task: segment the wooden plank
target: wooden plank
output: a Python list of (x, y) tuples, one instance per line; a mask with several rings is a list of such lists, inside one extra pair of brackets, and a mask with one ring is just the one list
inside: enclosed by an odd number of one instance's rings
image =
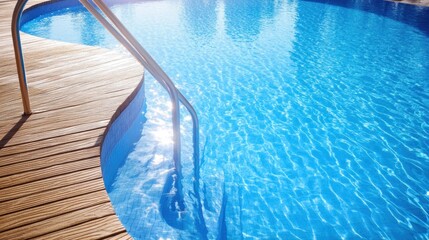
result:
[(97, 146), (92, 148), (87, 148), (79, 150), (76, 150), (47, 157), (37, 159), (8, 165), (0, 167), (0, 177), (3, 177), (24, 172), (32, 171), (37, 171), (37, 170), (66, 163), (85, 159), (90, 158), (98, 157), (97, 162), (100, 162), (99, 155), (100, 157), (100, 150)]
[(0, 189), (19, 185), (29, 183), (48, 178), (84, 170), (92, 168), (99, 167), (100, 165), (98, 156), (94, 158), (91, 158), (78, 161), (71, 162), (59, 165), (55, 165), (45, 168), (31, 171), (12, 175), (0, 178)]
[[(19, 144), (20, 143), (10, 144), (10, 140), (13, 136), (13, 138), (17, 138), (17, 136), (26, 135), (28, 136), (23, 138), (28, 140), (30, 135), (43, 135), (40, 130), (44, 130), (44, 132), (54, 130), (58, 130), (66, 127), (70, 127), (78, 125), (88, 124), (93, 122), (97, 122), (101, 120), (104, 121), (110, 119), (106, 116), (96, 116), (101, 119), (93, 119), (95, 118), (90, 116), (74, 119), (67, 120), (65, 115), (64, 118), (54, 118), (51, 120), (44, 120), (42, 119), (33, 121), (32, 119), (15, 121), (14, 120), (15, 124), (9, 128), (5, 128), (4, 132), (8, 132), (8, 135), (4, 135), (0, 142), (1, 143), (9, 143), (0, 146), (7, 147), (11, 147), (11, 145)], [(35, 141), (50, 140), (47, 138), (41, 138), (34, 140), (30, 140), (30, 142)], [(66, 135), (79, 134), (84, 134), (79, 132), (71, 132)], [(12, 125), (12, 121), (8, 124)], [(90, 131), (97, 129), (87, 130)], [(44, 126), (48, 124), (50, 126)], [(55, 137), (61, 137), (61, 135)]]
[[(93, 192), (95, 191), (104, 190), (104, 185), (103, 181), (101, 177), (92, 180), (78, 183), (63, 187), (42, 192), (35, 193), (31, 195), (26, 196), (0, 203), (0, 216), (32, 208), (38, 206), (51, 203), (57, 201)], [(1, 216), (0, 221), (8, 221), (8, 218), (2, 217)]]
[(105, 191), (101, 189), (101, 191), (92, 192), (87, 194), (78, 196), (60, 201), (54, 202), (50, 204), (40, 206), (9, 214), (2, 218), (9, 218), (9, 221), (0, 221), (0, 232), (2, 232), (15, 228), (23, 226), (37, 222), (66, 213), (72, 212), (81, 209), (101, 204), (110, 202)]
[(48, 131), (44, 131), (43, 128), (32, 131), (30, 130), (28, 134), (23, 131), (16, 134), (12, 139), (8, 140), (0, 141), (0, 145), (5, 142), (8, 144), (5, 146), (14, 146), (12, 145), (27, 143), (47, 139), (71, 134), (76, 133), (92, 130), (105, 127), (108, 124), (109, 120), (103, 120), (99, 121), (93, 122), (61, 128)]
[(32, 142), (19, 145), (9, 146), (4, 147), (0, 149), (0, 158), (2, 157), (19, 153), (34, 151), (40, 149), (57, 146), (67, 143), (73, 142), (81, 140), (86, 140), (92, 138), (97, 138), (103, 134), (104, 130), (102, 127), (97, 129), (91, 130), (83, 132), (75, 133), (63, 136)]
[[(122, 91), (116, 91), (105, 95), (108, 99), (103, 99), (99, 97), (89, 97), (85, 100), (81, 102), (69, 102), (68, 104), (64, 104), (59, 108), (53, 104), (48, 107), (41, 106), (35, 110), (35, 112), (24, 121), (20, 129), (28, 129), (27, 132), (40, 132), (41, 129), (46, 130), (57, 129), (63, 124), (64, 127), (72, 126), (72, 124), (77, 122), (71, 120), (78, 120), (78, 123), (86, 123), (89, 121), (94, 121), (110, 119), (114, 111), (101, 111), (101, 109), (107, 106), (111, 103), (115, 103), (120, 99), (125, 99), (129, 94), (129, 90), (124, 90)], [(17, 123), (21, 121), (21, 117), (10, 119), (2, 121), (1, 131), (8, 131)], [(65, 123), (60, 124), (58, 119)], [(124, 93), (128, 92), (128, 94)]]
[(39, 240), (49, 239), (53, 240), (72, 239), (77, 239), (80, 237), (85, 236), (85, 239), (105, 239), (107, 238), (119, 240), (131, 239), (117, 219), (117, 216), (112, 215), (90, 221), (83, 223), (79, 225), (73, 226), (63, 230), (44, 235), (34, 238), (34, 240)]
[[(105, 203), (89, 207), (54, 217), (50, 218), (20, 227), (5, 231), (0, 234), (1, 238), (0, 239), (33, 239), (39, 236), (45, 235), (52, 232), (64, 229), (75, 226), (86, 222), (102, 218), (107, 216), (111, 216), (116, 217), (110, 204), (111, 203)], [(109, 223), (104, 228), (114, 226), (115, 229), (121, 227), (117, 224), (113, 225), (111, 220), (104, 223)], [(71, 231), (82, 236), (86, 235), (75, 231)], [(103, 228), (103, 226), (98, 225), (99, 228)], [(101, 229), (97, 230), (98, 233)]]
[[(96, 118), (94, 116), (99, 112), (95, 108), (100, 106), (100, 99), (99, 101), (89, 102), (75, 105), (65, 106), (61, 108), (52, 108), (48, 110), (41, 111), (40, 109), (35, 109), (33, 114), (26, 119), (20, 119), (23, 118), (19, 115), (13, 119), (6, 119), (0, 122), (2, 126), (0, 131), (6, 132), (11, 130), (17, 124), (21, 121), (22, 125), (18, 130), (28, 129), (28, 131), (36, 132), (41, 129), (49, 130), (58, 128), (59, 122), (70, 121), (70, 119), (79, 121), (81, 123), (85, 123), (85, 119), (94, 121), (103, 119), (104, 118), (108, 118), (109, 111)], [(81, 116), (83, 120), (79, 119), (80, 114)], [(34, 130), (35, 127), (37, 130)]]
[(99, 141), (95, 138), (88, 138), (90, 139), (85, 139), (77, 141), (67, 143), (52, 147), (45, 148), (39, 149), (32, 151), (28, 151), (24, 150), (22, 153), (18, 153), (11, 155), (0, 157), (0, 166), (5, 166), (22, 162), (34, 160), (46, 157), (54, 156), (59, 154), (77, 150), (81, 149), (85, 149), (94, 147), (99, 146)]
[[(129, 94), (129, 90), (125, 89), (121, 89), (113, 90), (107, 93), (103, 94), (103, 90), (98, 92), (96, 88), (87, 94), (93, 94), (85, 98), (81, 98), (77, 96), (73, 95), (69, 95), (66, 97), (62, 96), (60, 100), (57, 100), (55, 96), (49, 96), (52, 98), (52, 102), (46, 103), (46, 99), (42, 102), (38, 102), (36, 98), (32, 98), (32, 103), (37, 107), (34, 107), (33, 114), (29, 117), (35, 120), (40, 118), (46, 113), (53, 111), (62, 110), (63, 112), (67, 112), (68, 108), (75, 108), (79, 107), (80, 110), (85, 111), (92, 111), (92, 114), (86, 116), (90, 116), (96, 114), (104, 113), (106, 116), (109, 112), (100, 111), (100, 106), (107, 105), (110, 103), (117, 103), (119, 99), (125, 99)], [(3, 115), (2, 121), (9, 125), (13, 125), (13, 121), (19, 121), (20, 116), (15, 113), (11, 116)], [(2, 111), (8, 111), (12, 112), (12, 109), (16, 109), (16, 106), (12, 107), (5, 107)], [(69, 112), (65, 114), (71, 116), (79, 114), (75, 112)], [(20, 105), (22, 103), (20, 101), (16, 101), (15, 106), (16, 104)], [(79, 113), (81, 116), (85, 116), (83, 113)], [(99, 95), (100, 94), (104, 95), (104, 98)], [(49, 119), (47, 115), (45, 118)]]
[[(56, 116), (58, 117), (69, 116), (74, 116), (78, 114), (72, 110), (78, 109), (80, 114), (81, 111), (92, 111), (93, 113), (99, 111), (100, 103), (105, 102), (114, 102), (118, 99), (122, 99), (130, 94), (126, 86), (122, 86), (110, 91), (95, 89), (90, 93), (86, 92), (87, 94), (91, 94), (91, 96), (87, 96), (83, 99), (75, 94), (71, 94), (65, 95), (61, 93), (54, 95), (48, 94), (49, 98), (53, 100), (46, 105), (46, 99), (39, 100), (37, 97), (33, 97), (32, 101), (36, 106), (34, 113), (29, 118), (31, 121), (43, 119), (46, 121), (48, 117)], [(5, 118), (0, 120), (1, 127), (7, 124), (12, 124), (20, 118), (14, 119)], [(8, 111), (8, 108), (2, 108), (0, 111)], [(21, 101), (16, 100), (15, 104), (21, 104)], [(5, 126), (0, 128), (5, 129)], [(43, 115), (48, 114), (47, 117)], [(82, 114), (80, 115), (84, 116), (86, 115)]]
[[(96, 179), (101, 177), (101, 169), (97, 167), (93, 168), (84, 170), (50, 178), (12, 187), (1, 189), (0, 202), (6, 201), (22, 197), (49, 190), (63, 187), (71, 185), (78, 183)], [(80, 191), (77, 188), (76, 191)]]
[[(97, 114), (104, 113), (99, 109), (106, 108), (102, 106), (111, 103), (117, 103), (117, 100), (126, 98), (129, 94), (129, 90), (125, 89), (118, 88), (107, 93), (100, 91), (96, 89), (91, 90), (91, 92), (86, 92), (91, 96), (88, 96), (84, 99), (80, 99), (76, 100), (76, 96), (72, 95), (67, 96), (62, 98), (58, 100), (55, 96), (51, 96), (53, 101), (55, 101), (48, 105), (44, 103), (39, 104), (35, 109), (35, 113), (44, 113), (48, 111), (54, 111), (64, 109), (65, 111), (69, 108), (79, 106), (81, 110), (92, 110), (93, 114)], [(103, 94), (105, 98), (99, 97), (98, 94)], [(34, 100), (35, 104), (37, 104), (37, 99)], [(108, 111), (106, 114), (111, 113)], [(66, 113), (69, 115), (72, 113)]]

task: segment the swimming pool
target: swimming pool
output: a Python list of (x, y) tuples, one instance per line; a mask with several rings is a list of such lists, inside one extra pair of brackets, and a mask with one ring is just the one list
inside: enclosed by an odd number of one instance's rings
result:
[[(192, 188), (191, 127), (189, 115), (182, 114), (184, 189), (188, 212), (184, 213), (185, 229), (177, 229), (165, 223), (160, 214), (160, 199), (168, 172), (172, 168), (170, 106), (168, 95), (147, 75), (144, 92), (140, 92), (138, 99), (145, 99), (144, 104), (138, 101), (135, 119), (111, 147), (114, 165), (102, 165), (107, 190), (118, 216), (131, 235), (137, 239), (160, 238), (185, 239), (226, 237), (232, 239), (350, 239), (429, 239), (429, 47), (429, 9), (380, 1), (357, 1), (206, 0), (163, 0), (134, 2), (112, 6), (114, 10), (171, 77), (197, 110), (201, 124), (201, 197), (204, 221), (198, 220), (195, 195)], [(40, 15), (39, 9), (25, 20), (22, 30), (31, 34), (64, 41), (115, 48), (119, 45), (81, 8), (71, 4), (69, 8)], [(224, 217), (220, 217), (224, 202)]]

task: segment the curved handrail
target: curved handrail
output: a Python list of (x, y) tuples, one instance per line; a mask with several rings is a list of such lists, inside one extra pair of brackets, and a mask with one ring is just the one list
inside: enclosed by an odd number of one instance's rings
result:
[[(177, 91), (174, 85), (171, 81), (166, 80), (165, 74), (155, 62), (152, 58), (144, 58), (148, 55), (145, 51), (146, 56), (142, 54), (137, 59), (161, 84), (162, 86), (166, 88), (172, 102), (172, 120), (174, 132), (173, 133), (173, 143), (174, 141), (173, 157), (175, 165), (176, 170), (179, 174), (179, 178), (181, 179), (181, 166), (180, 162), (181, 150), (180, 123), (180, 111)], [(117, 40), (124, 45), (128, 45), (127, 50), (132, 50), (131, 55), (140, 54), (137, 50), (137, 53), (135, 47), (127, 41), (127, 37), (120, 35), (110, 24), (95, 8), (88, 0), (79, 0), (85, 7), (108, 31), (112, 33)], [(148, 60), (152, 60), (151, 64), (148, 63)], [(158, 79), (162, 78), (162, 82)]]
[[(153, 66), (158, 73), (159, 71), (160, 77), (158, 80), (165, 88), (171, 87), (177, 91), (179, 101), (186, 107), (191, 116), (193, 123), (193, 134), (194, 156), (194, 168), (196, 179), (199, 179), (199, 125), (197, 113), (193, 107), (189, 102), (175, 86), (173, 82), (151, 56), (141, 45), (122, 23), (110, 9), (102, 0), (93, 0), (100, 9), (112, 22), (135, 49), (146, 61), (146, 64), (142, 63), (148, 70), (153, 75), (150, 69), (144, 65)], [(165, 81), (163, 83), (160, 81)]]
[[(93, 1), (112, 23), (117, 29), (100, 14), (89, 0), (79, 0), (103, 26), (129, 51), (155, 78), (167, 91), (173, 103), (173, 124), (174, 136), (173, 134), (175, 151), (173, 151), (173, 157), (177, 174), (180, 180), (182, 178), (180, 158), (180, 151), (181, 147), (180, 142), (180, 112), (178, 104), (178, 100), (184, 104), (184, 105), (190, 113), (193, 121), (193, 135), (194, 157), (194, 174), (197, 180), (199, 177), (199, 140), (198, 117), (193, 107), (174, 85), (170, 78), (168, 76), (155, 61), (125, 27), (115, 15), (110, 10), (104, 3), (99, 0), (93, 0)], [(178, 181), (179, 185), (182, 181)]]
[(20, 88), (22, 99), (24, 111), (24, 115), (29, 115), (33, 112), (31, 110), (28, 90), (26, 75), (24, 59), (22, 49), (20, 34), (19, 29), (20, 31), (20, 21), (22, 14), (22, 12), (28, 0), (18, 0), (13, 13), (11, 27), (13, 42), (15, 57), (16, 62)]

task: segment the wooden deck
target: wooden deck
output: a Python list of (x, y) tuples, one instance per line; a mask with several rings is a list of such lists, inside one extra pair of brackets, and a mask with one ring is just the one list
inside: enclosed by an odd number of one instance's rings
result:
[(24, 34), (22, 36), (26, 62), (31, 104), (34, 113), (28, 117), (22, 117), (22, 107), (10, 33), (10, 25), (13, 8), (16, 1), (8, 0), (0, 0), (0, 197), (0, 239), (130, 239), (114, 212), (104, 187), (100, 166), (100, 142), (107, 125), (117, 109), (132, 93), (142, 80), (143, 69), (134, 59), (105, 49), (71, 44), (42, 39)]

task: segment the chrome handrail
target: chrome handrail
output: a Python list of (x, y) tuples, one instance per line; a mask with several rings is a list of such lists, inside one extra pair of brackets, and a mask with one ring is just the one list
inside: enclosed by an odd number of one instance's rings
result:
[(168, 76), (150, 55), (127, 29), (116, 16), (108, 7), (105, 3), (100, 0), (92, 0), (95, 4), (106, 16), (112, 23), (111, 23), (97, 11), (94, 5), (88, 0), (79, 0), (89, 12), (115, 37), (155, 78), (167, 91), (173, 104), (172, 114), (173, 130), (173, 138), (174, 144), (173, 157), (178, 180), (178, 184), (180, 184), (182, 178), (181, 163), (181, 148), (180, 125), (180, 114), (179, 101), (186, 107), (192, 117), (193, 125), (193, 145), (194, 151), (193, 155), (194, 163), (194, 171), (195, 181), (198, 181), (199, 177), (199, 124), (197, 115), (195, 110), (189, 102), (175, 86), (171, 79)]
[[(173, 90), (176, 89), (179, 101), (184, 105), (190, 114), (192, 119), (193, 125), (193, 135), (194, 157), (194, 167), (195, 175), (196, 179), (199, 179), (199, 123), (197, 114), (194, 108), (178, 89), (177, 89), (172, 81), (168, 76), (145, 49), (142, 46), (122, 23), (110, 9), (102, 0), (93, 0), (103, 13), (108, 17), (121, 33), (129, 42), (135, 49), (144, 60), (146, 60), (146, 64), (142, 64), (157, 80), (167, 90), (170, 86)], [(155, 68), (154, 70), (159, 73), (158, 77), (151, 72), (151, 69), (146, 66), (151, 66)], [(180, 134), (180, 127), (178, 131)]]
[(23, 54), (21, 41), (20, 34), (20, 21), (22, 14), (22, 12), (28, 0), (18, 0), (13, 12), (11, 27), (13, 42), (15, 57), (16, 62), (20, 88), (22, 99), (24, 111), (24, 115), (29, 115), (33, 112), (31, 110), (28, 90), (26, 75), (24, 59)]

